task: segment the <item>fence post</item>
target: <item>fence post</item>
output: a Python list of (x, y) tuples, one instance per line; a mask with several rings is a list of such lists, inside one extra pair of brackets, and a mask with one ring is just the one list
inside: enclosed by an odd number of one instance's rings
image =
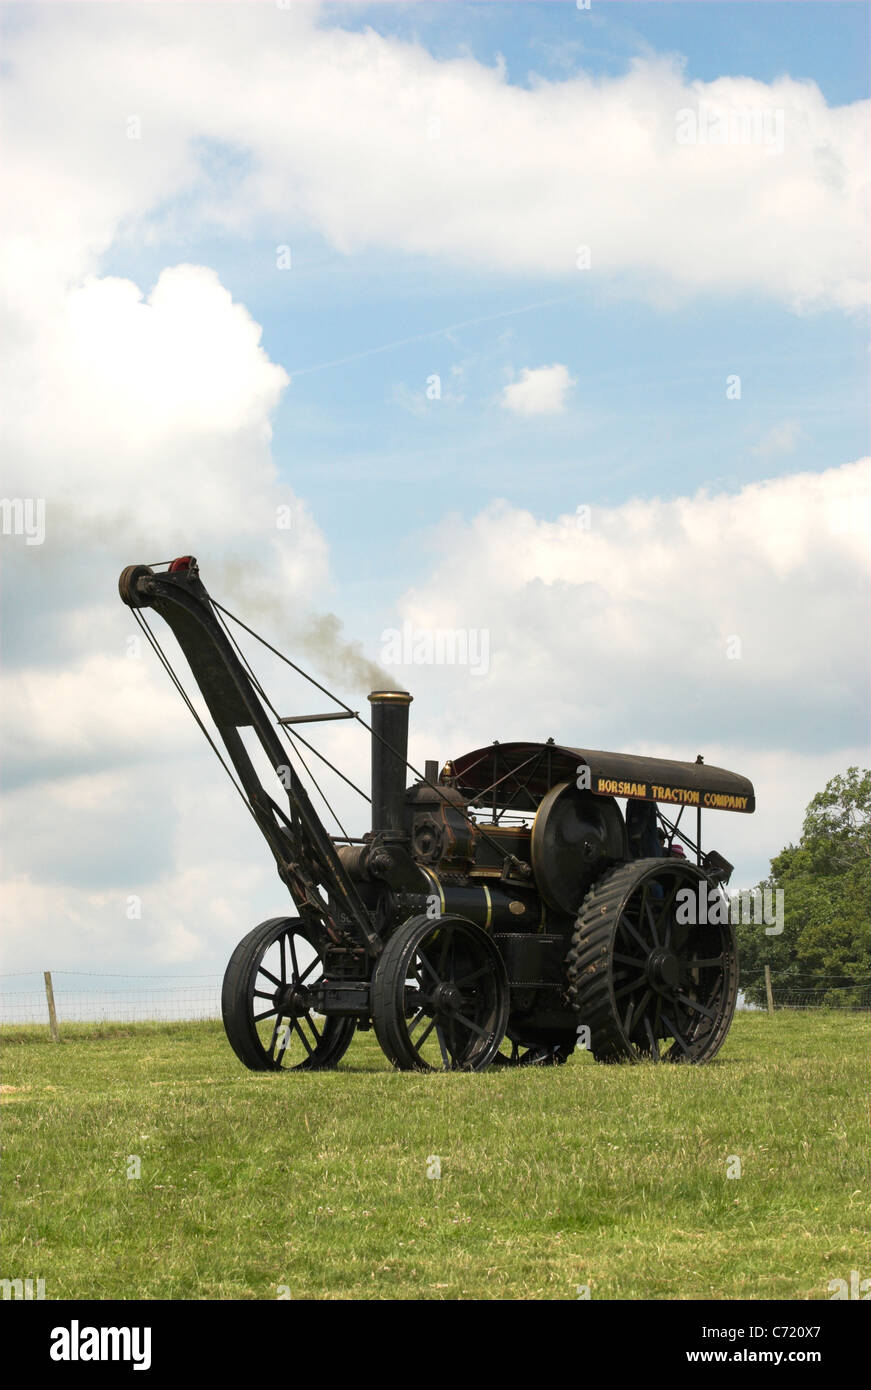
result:
[(771, 973), (770, 966), (766, 964), (764, 968), (768, 1014), (774, 1014), (774, 1005), (771, 978)]
[(45, 971), (44, 974), (46, 996), (48, 1008), (50, 1029), (52, 1038), (54, 1042), (60, 1042), (59, 1030), (50, 971)]

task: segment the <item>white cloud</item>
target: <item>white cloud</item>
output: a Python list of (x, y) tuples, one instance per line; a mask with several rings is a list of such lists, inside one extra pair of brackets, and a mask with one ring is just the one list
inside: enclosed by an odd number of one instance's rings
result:
[(759, 766), (765, 770), (764, 806), (755, 830), (729, 831), (759, 873), (783, 842), (769, 838), (801, 824), (796, 787), (805, 801), (832, 775), (852, 762), (866, 760), (868, 683), (867, 642), (871, 561), (871, 459), (816, 474), (804, 473), (746, 486), (737, 493), (631, 501), (619, 507), (593, 509), (588, 530), (576, 512), (548, 522), (500, 501), (467, 522), (455, 517), (436, 534), (439, 563), (423, 585), (407, 592), (399, 612), (416, 629), (487, 631), (491, 666), (484, 677), (456, 667), (399, 668), (429, 726), (429, 746), (455, 753), (492, 741), (530, 738), (693, 760), (698, 753), (754, 778)]
[(556, 364), (533, 369), (523, 368), (518, 381), (510, 383), (503, 389), (501, 399), (503, 407), (516, 414), (526, 416), (560, 413), (565, 409), (568, 392), (576, 384), (565, 365)]
[(123, 506), (132, 521), (165, 537), (189, 538), (192, 516), (200, 533), (222, 526), (228, 504), (234, 508), (238, 530), (264, 526), (266, 508), (274, 503), (275, 471), (270, 454), (270, 419), (288, 379), (259, 346), (260, 329), (208, 268), (181, 265), (164, 271), (147, 297), (129, 280), (91, 277), (63, 294), (35, 320), (39, 334), (6, 350), (8, 408), (3, 428), (7, 488), (14, 493), (44, 495), (49, 509), (48, 532), (51, 537), (51, 505), (64, 500), (86, 515), (107, 515)]
[[(611, 723), (654, 704), (658, 731), (706, 724), (704, 710), (728, 712), (729, 720), (755, 727), (785, 711), (781, 726), (802, 701), (818, 702), (832, 718), (828, 736), (849, 716), (843, 692), (860, 689), (867, 677), (865, 651), (855, 635), (863, 630), (871, 568), (871, 461), (864, 460), (819, 474), (805, 473), (747, 485), (737, 493), (631, 501), (613, 508), (593, 507), (589, 520), (575, 512), (549, 522), (499, 501), (465, 524), (453, 517), (438, 535), (439, 564), (424, 585), (407, 593), (400, 614), (419, 628), (488, 627), (491, 631), (491, 678), (504, 695), (525, 701), (533, 674), (545, 659), (547, 672), (535, 680), (544, 707), (603, 708)], [(742, 637), (742, 659), (727, 659), (726, 638)], [(469, 587), (463, 556), (474, 556), (475, 584)], [(674, 680), (692, 700), (675, 700)]]
[[(303, 6), (68, 6), (37, 11), (7, 39), (6, 221), (11, 242), (5, 262), (13, 292), (23, 273), (49, 282), (67, 268), (81, 270), (117, 236), (182, 235), (202, 217), (242, 234), (257, 226), (284, 244), (301, 224), (315, 228), (344, 253), (371, 247), (435, 257), (486, 269), (632, 282), (635, 292), (761, 293), (798, 308), (817, 305), (850, 309), (867, 301), (868, 101), (830, 108), (814, 83), (782, 76), (769, 84), (740, 76), (690, 82), (674, 60), (638, 59), (625, 75), (538, 80), (529, 89), (509, 85), (503, 66), (489, 68), (469, 57), (440, 61), (419, 46), (375, 33), (348, 33)], [(681, 111), (782, 113), (782, 150), (760, 143), (679, 143)], [(576, 270), (577, 247), (590, 246), (592, 270)], [(130, 114), (142, 121), (140, 139), (127, 139)]]

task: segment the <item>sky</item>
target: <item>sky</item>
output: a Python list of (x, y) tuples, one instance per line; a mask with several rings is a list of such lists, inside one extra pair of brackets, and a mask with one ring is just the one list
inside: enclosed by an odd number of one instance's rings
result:
[[(754, 780), (757, 814), (710, 816), (704, 838), (736, 864), (735, 886), (756, 883), (780, 849), (799, 835), (806, 802), (836, 773), (868, 762), (868, 589), (871, 482), (868, 436), (869, 5), (862, 3), (547, 3), (321, 4), (11, 3), (2, 7), (2, 498), (33, 506), (30, 535), (7, 508), (0, 543), (4, 970), (218, 971), (249, 927), (288, 906), (269, 854), (150, 651), (141, 651), (115, 585), (123, 565), (194, 552), (212, 594), (365, 711), (364, 659), (412, 690), (411, 755), (442, 760), (495, 739), (536, 739), (718, 763)], [(392, 663), (390, 633), (463, 632), (479, 659), (465, 664)], [(359, 728), (325, 725), (317, 746), (365, 786), (370, 750)], [(278, 663), (257, 664), (274, 701), (297, 713), (323, 702)], [(326, 775), (324, 785), (350, 834), (366, 830), (367, 806)]]

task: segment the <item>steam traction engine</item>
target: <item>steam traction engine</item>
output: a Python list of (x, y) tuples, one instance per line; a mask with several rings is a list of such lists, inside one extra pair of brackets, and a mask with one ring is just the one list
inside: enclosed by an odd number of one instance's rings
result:
[[(484, 1069), (493, 1063), (554, 1064), (565, 1060), (580, 1040), (602, 1062), (634, 1059), (707, 1062), (721, 1046), (733, 1017), (738, 981), (737, 949), (732, 925), (704, 907), (728, 880), (732, 867), (716, 852), (701, 853), (701, 809), (753, 812), (753, 787), (745, 778), (712, 766), (538, 743), (494, 743), (444, 764), (429, 762), (408, 788), (407, 740), (410, 693), (388, 689), (370, 693), (371, 725), (333, 696), (341, 710), (327, 715), (279, 716), (248, 665), (229, 622), (256, 636), (207, 594), (192, 556), (161, 569), (137, 564), (122, 571), (118, 588), (239, 790), (276, 861), (299, 916), (270, 918), (248, 934), (232, 954), (223, 983), (222, 1012), (228, 1039), (241, 1062), (255, 1070), (335, 1067), (358, 1029), (373, 1027), (384, 1053), (398, 1069)], [(295, 765), (316, 752), (299, 727), (335, 718), (356, 718), (372, 736), (371, 830), (361, 838), (326, 833)], [(168, 623), (188, 662), (224, 748), (223, 753), (187, 697), (145, 616), (150, 607)], [(277, 777), (275, 801), (259, 776), (241, 733), (250, 729)], [(685, 811), (695, 812), (695, 841), (681, 825)]]

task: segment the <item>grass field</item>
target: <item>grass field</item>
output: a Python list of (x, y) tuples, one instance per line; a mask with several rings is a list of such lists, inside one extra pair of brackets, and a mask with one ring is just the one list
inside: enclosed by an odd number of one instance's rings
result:
[[(494, 1069), (485, 1074), (397, 1074), (389, 1068), (370, 1034), (358, 1035), (338, 1072), (253, 1075), (240, 1067), (216, 1024), (68, 1026), (58, 1047), (37, 1027), (4, 1030), (2, 1278), (45, 1278), (46, 1298), (275, 1299), (284, 1285), (292, 1298), (493, 1298), (576, 1299), (581, 1284), (597, 1299), (759, 1298), (827, 1299), (829, 1279), (871, 1276), (870, 1015), (739, 1014), (720, 1057), (707, 1067), (604, 1067), (577, 1053), (563, 1069)], [(731, 1155), (740, 1158), (741, 1178), (726, 1177)], [(141, 1159), (140, 1178), (127, 1177), (131, 1154)]]

